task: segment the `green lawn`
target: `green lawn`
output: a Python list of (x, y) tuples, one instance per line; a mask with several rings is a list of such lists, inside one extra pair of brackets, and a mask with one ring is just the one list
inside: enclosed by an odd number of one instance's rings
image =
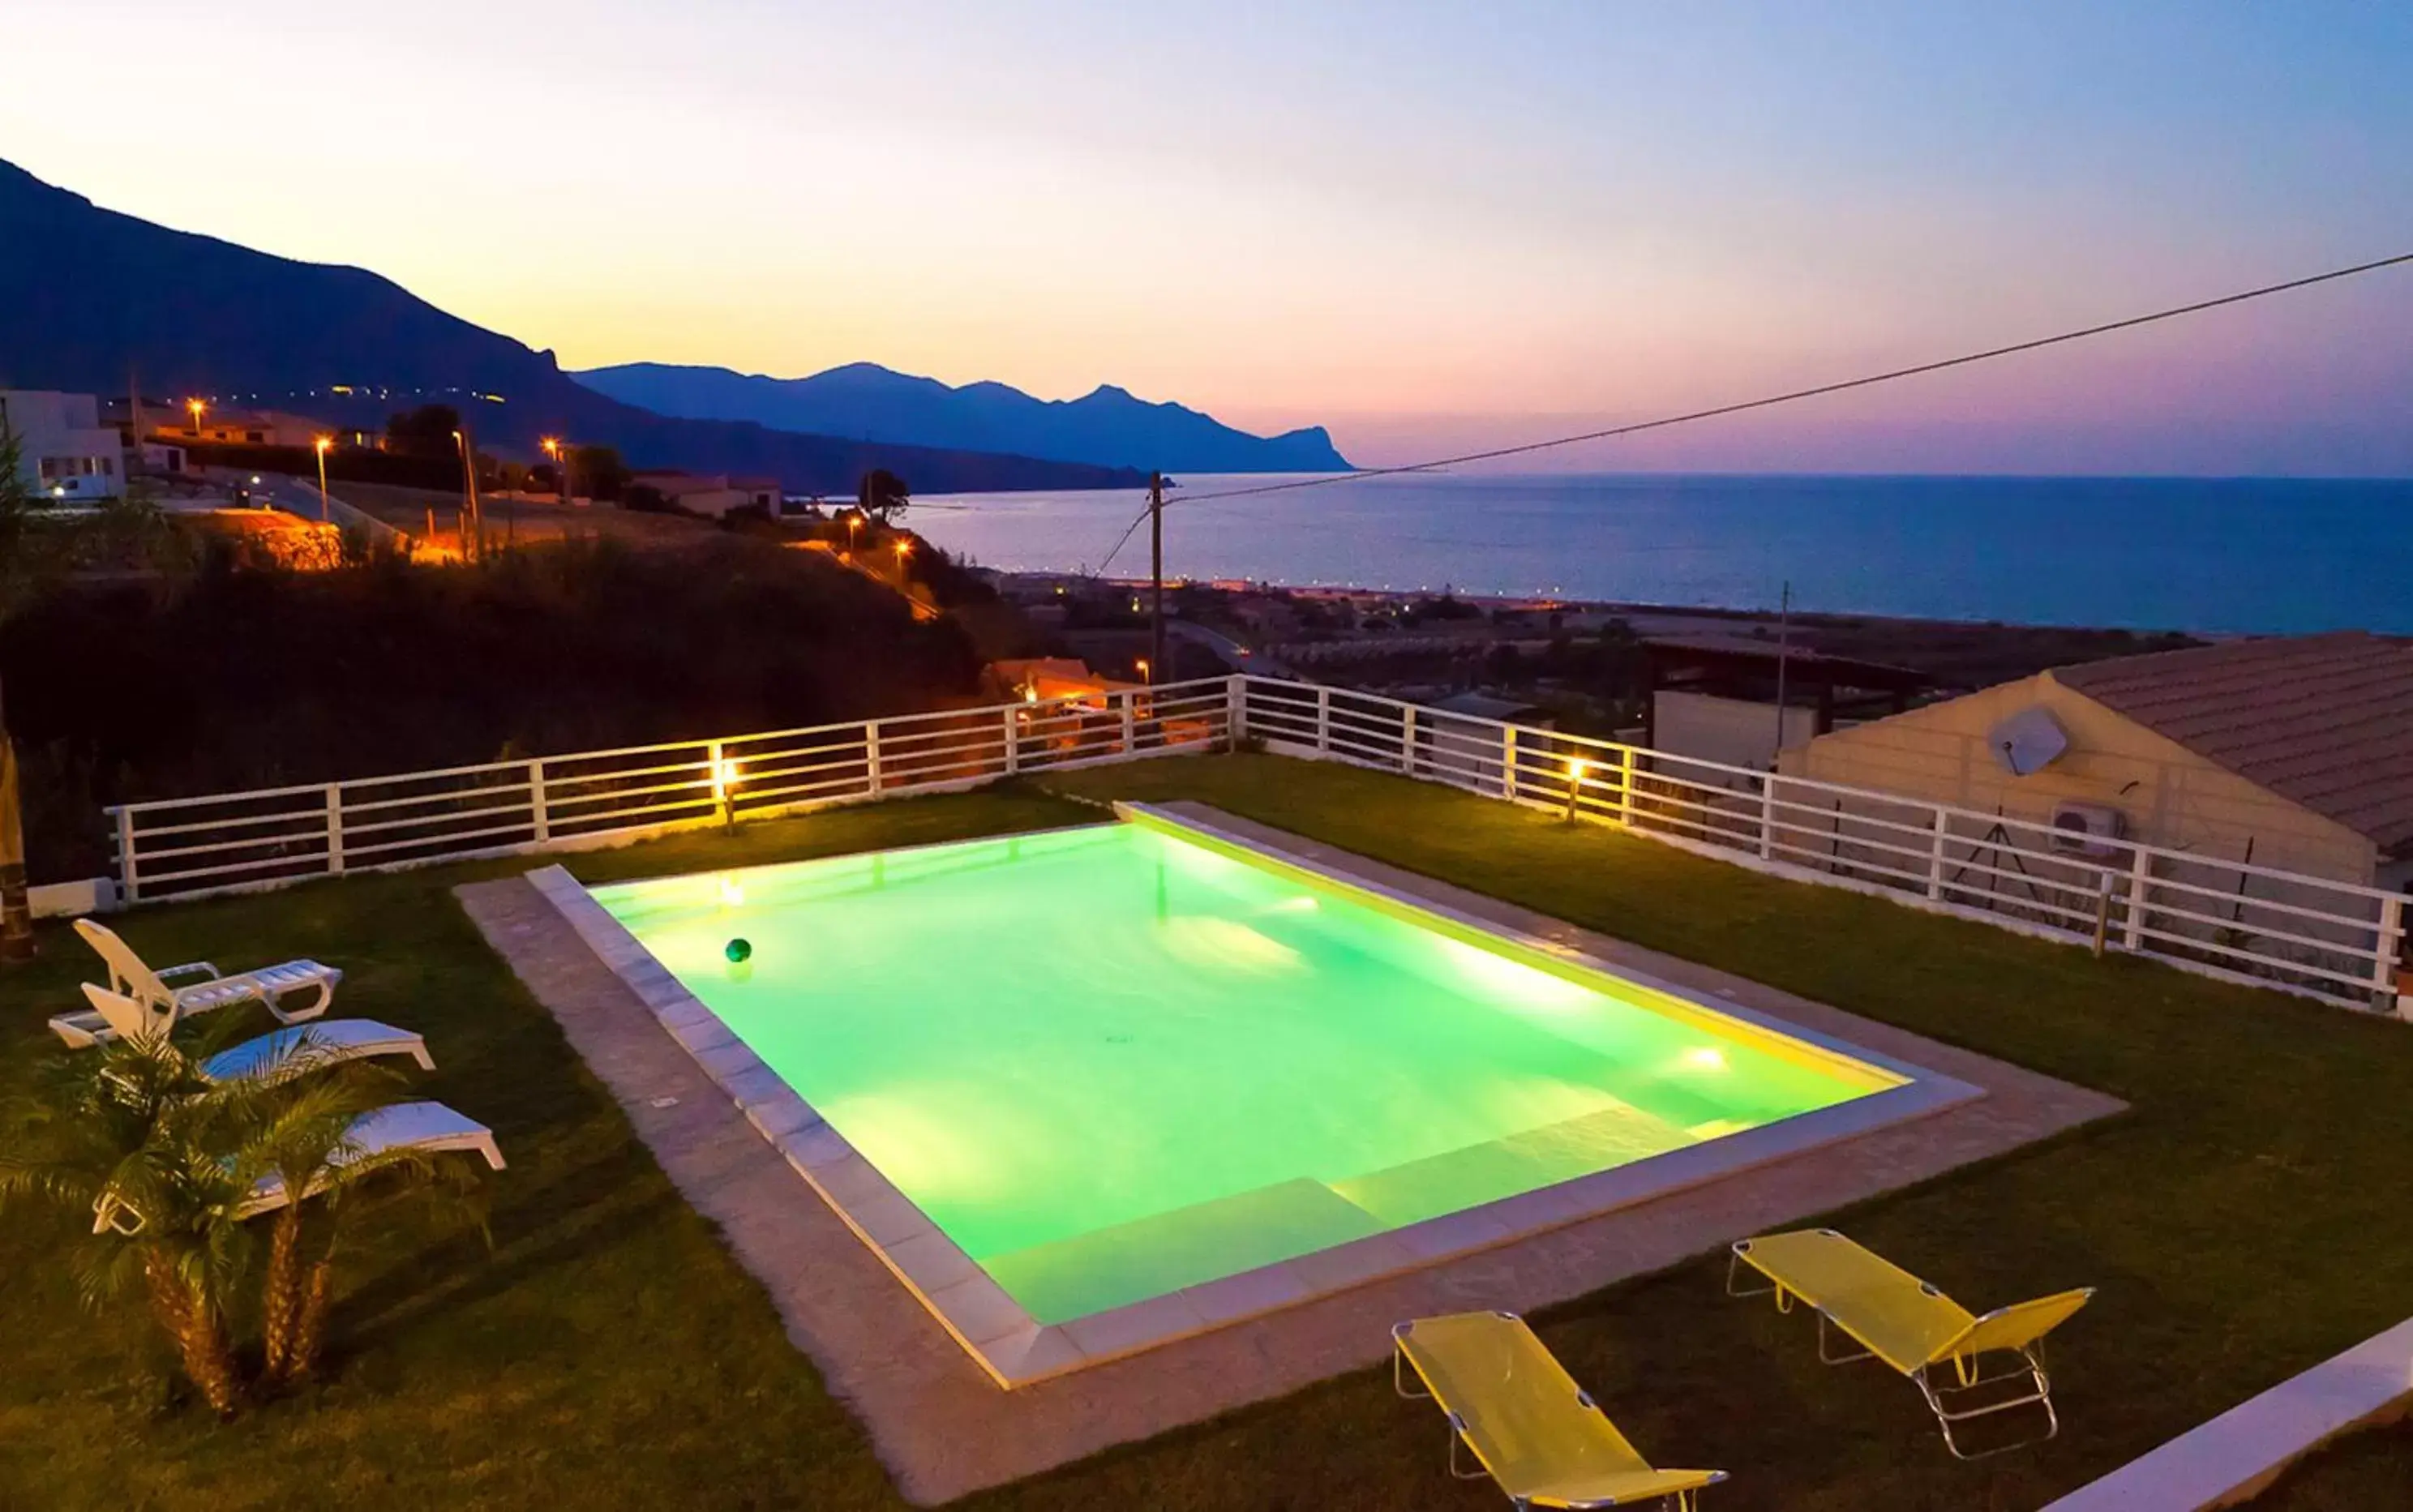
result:
[[(1973, 1466), (1947, 1458), (1913, 1387), (1873, 1367), (1819, 1367), (1807, 1322), (1720, 1296), (1721, 1266), (1708, 1258), (1599, 1293), (1540, 1319), (1545, 1337), (1651, 1456), (1734, 1471), (1712, 1507), (2028, 1509), (2413, 1311), (2413, 1217), (2402, 1198), (2413, 1160), (2413, 1030), (2326, 1008), (1925, 915), (1846, 892), (1784, 883), (1658, 845), (1426, 786), (1334, 766), (1247, 757), (1147, 763), (1051, 779), (1077, 796), (1190, 797), (2110, 1092), (2134, 1104), (2123, 1118), (1842, 1215), (1853, 1233), (1980, 1306), (2082, 1282), (2103, 1293), (2054, 1342), (2065, 1434), (2051, 1445)], [(459, 913), (445, 889), (491, 866), (343, 882), (131, 915), (125, 932), (154, 959), (318, 955), (351, 972), (338, 1009), (424, 1029), (441, 1066), (425, 1090), (494, 1124), (513, 1164), (495, 1183), (494, 1247), (407, 1236), (345, 1278), (327, 1383), (222, 1429), (182, 1408), (163, 1411), (134, 1315), (83, 1315), (54, 1259), (67, 1223), (13, 1216), (0, 1226), (0, 1507), (529, 1506), (856, 1508), (895, 1504), (862, 1435), (784, 1338), (768, 1302), (670, 1187), (594, 1078)], [(1446, 1480), (1437, 1413), (1393, 1398), (1386, 1371), (1367, 1371), (975, 1500), (980, 1507), (1495, 1507), (1496, 1492)], [(631, 876), (1079, 822), (1093, 810), (1025, 788), (892, 804), (569, 859), (582, 878)], [(0, 985), (0, 1088), (19, 1087), (83, 966), (76, 941), (54, 932), (41, 964)]]

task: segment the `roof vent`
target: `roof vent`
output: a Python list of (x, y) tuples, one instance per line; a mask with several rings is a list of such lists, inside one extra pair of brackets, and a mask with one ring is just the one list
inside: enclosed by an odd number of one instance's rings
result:
[(1994, 726), (1989, 735), (1990, 748), (1998, 763), (2013, 776), (2023, 777), (2042, 769), (2069, 749), (2069, 737), (2049, 709), (2036, 704), (2013, 715)]

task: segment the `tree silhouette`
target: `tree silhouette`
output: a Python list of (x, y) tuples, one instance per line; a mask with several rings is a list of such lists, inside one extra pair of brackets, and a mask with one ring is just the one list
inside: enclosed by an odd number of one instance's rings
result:
[(884, 526), (890, 524), (910, 507), (910, 489), (905, 480), (883, 468), (876, 468), (864, 475), (858, 489), (858, 505), (867, 516)]

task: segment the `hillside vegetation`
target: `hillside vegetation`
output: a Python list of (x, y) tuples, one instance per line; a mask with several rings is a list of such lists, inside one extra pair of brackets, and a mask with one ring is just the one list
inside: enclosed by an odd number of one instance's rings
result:
[(316, 574), (246, 570), (220, 556), (185, 582), (96, 585), (61, 595), (9, 626), (0, 651), (13, 725), (25, 763), (31, 865), (37, 881), (94, 875), (108, 868), (98, 808), (111, 802), (298, 783), (917, 710), (970, 701), (980, 658), (955, 620), (916, 624), (900, 597), (816, 554), (716, 535), (676, 550), (636, 550), (605, 540), (509, 554), (482, 566), (430, 568), (381, 561)]

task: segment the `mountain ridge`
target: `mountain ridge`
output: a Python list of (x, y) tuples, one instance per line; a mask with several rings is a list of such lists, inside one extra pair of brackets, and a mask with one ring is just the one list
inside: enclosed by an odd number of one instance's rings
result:
[[(633, 467), (775, 475), (792, 492), (851, 493), (864, 471), (884, 467), (924, 492), (1136, 486), (1138, 472), (1037, 457), (799, 433), (753, 423), (668, 417), (613, 399), (570, 378), (554, 355), (448, 313), (370, 269), (296, 260), (106, 209), (0, 158), (0, 386), (118, 393), (136, 379), (151, 393), (309, 393), (308, 413), (334, 423), (381, 428), (392, 405), (372, 391), (501, 394), (503, 404), (470, 408), (481, 444), (529, 455), (544, 435), (617, 447)], [(338, 384), (369, 391), (344, 397), (325, 393)]]
[(624, 402), (684, 418), (743, 421), (879, 441), (911, 437), (924, 443), (1014, 452), (1090, 465), (1192, 472), (1324, 472), (1354, 470), (1321, 425), (1260, 437), (1176, 402), (1142, 400), (1119, 385), (1103, 382), (1076, 400), (1044, 400), (992, 378), (956, 386), (866, 362), (851, 363), (799, 378), (784, 378), (710, 365), (640, 362), (570, 372), (570, 378)]

